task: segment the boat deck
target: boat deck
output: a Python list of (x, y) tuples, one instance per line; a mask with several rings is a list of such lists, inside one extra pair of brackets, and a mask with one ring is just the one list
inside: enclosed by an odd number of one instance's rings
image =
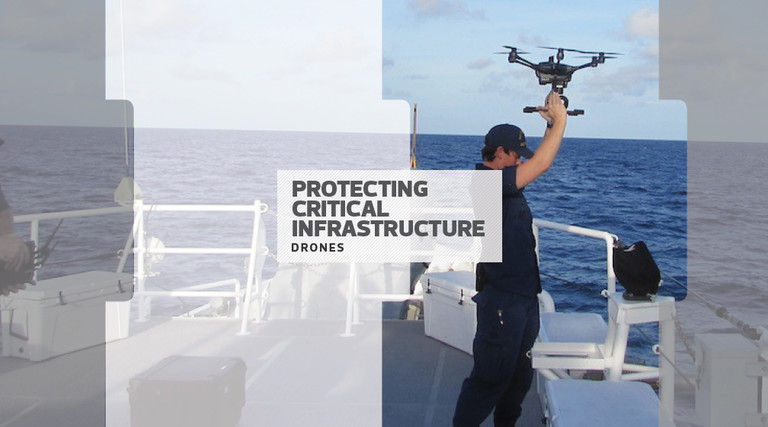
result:
[[(392, 321), (383, 321), (383, 427), (409, 427), (450, 426), (457, 397), (463, 380), (472, 369), (472, 356), (424, 335), (424, 326), (422, 321)], [(520, 426), (542, 426), (543, 415), (534, 382), (523, 404), (523, 414), (516, 424)], [(492, 417), (488, 418), (481, 426), (493, 426)]]
[[(155, 366), (170, 355), (240, 358), (245, 364), (245, 402), (236, 426), (375, 426), (396, 427), (449, 425), (461, 382), (471, 369), (473, 359), (465, 353), (425, 336), (423, 322), (388, 320), (357, 325), (351, 337), (342, 336), (345, 327), (341, 321), (296, 321), (278, 320), (252, 325), (250, 335), (237, 335), (239, 322), (232, 319), (153, 318), (145, 323), (131, 323), (131, 334), (128, 338), (35, 363), (12, 357), (1, 357), (0, 425), (4, 427), (22, 427), (48, 425), (75, 426), (102, 425), (95, 421), (106, 419), (106, 426), (131, 426), (131, 380)], [(542, 417), (536, 393), (530, 392), (525, 404), (523, 418), (517, 425), (540, 426)], [(185, 401), (187, 410), (194, 411), (211, 403), (205, 399)], [(97, 402), (103, 401), (99, 391), (105, 370), (106, 374), (106, 413)]]

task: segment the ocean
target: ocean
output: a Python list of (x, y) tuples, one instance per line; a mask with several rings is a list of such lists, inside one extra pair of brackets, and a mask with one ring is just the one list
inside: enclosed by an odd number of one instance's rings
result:
[[(617, 235), (627, 244), (641, 240), (646, 242), (662, 270), (684, 284), (686, 276), (686, 143), (680, 141), (626, 140), (566, 138), (552, 168), (546, 173), (527, 187), (524, 193), (535, 218), (606, 231)], [(417, 141), (417, 154), (420, 169), (469, 169), (481, 161), (479, 152), (482, 145), (482, 136), (420, 135)], [(584, 266), (591, 261), (568, 241), (549, 242), (548, 236), (542, 236), (542, 270), (548, 270), (575, 284), (604, 283), (605, 266), (595, 269), (601, 274), (596, 281)], [(669, 289), (669, 294), (681, 299), (685, 296), (685, 289)], [(532, 147), (538, 146), (539, 138), (529, 138)]]
[[(591, 139), (580, 138), (566, 138), (551, 169), (528, 186), (524, 193), (535, 218), (605, 231), (616, 235), (627, 245), (641, 240), (646, 243), (664, 276), (664, 284), (658, 294), (674, 296), (678, 301), (686, 297), (686, 200), (687, 190), (686, 143), (681, 141)], [(596, 312), (605, 315), (606, 302), (600, 293), (606, 286), (605, 244), (599, 240), (568, 235), (550, 230), (540, 230), (540, 264), (543, 288), (552, 294), (558, 310)], [(472, 169), (480, 160), (483, 136), (433, 135), (419, 135), (416, 144), (419, 169)], [(657, 358), (649, 350), (658, 341), (658, 328), (654, 325), (641, 325), (631, 328), (629, 357), (638, 362), (657, 365)], [(534, 150), (541, 138), (529, 137), (529, 143)]]
[[(6, 142), (0, 147), (0, 185), (15, 215), (108, 207), (116, 206), (113, 196), (114, 191), (126, 171), (122, 129), (106, 128), (0, 126), (0, 138)], [(69, 219), (64, 221), (55, 236), (56, 246), (47, 261), (45, 267), (38, 272), (38, 278), (43, 279), (93, 269), (115, 270), (118, 263), (117, 256), (130, 232), (133, 219), (131, 213), (81, 219)], [(54, 220), (40, 223), (40, 237), (42, 242), (49, 238), (57, 224)], [(17, 226), (17, 231), (22, 237), (29, 234), (29, 225)]]
[[(678, 141), (615, 140), (567, 138), (552, 170), (528, 187), (525, 194), (536, 218), (602, 230), (616, 234), (625, 242), (646, 241), (662, 271), (686, 285), (686, 143)], [(371, 169), (400, 168), (399, 164), (386, 164), (383, 156), (369, 156), (382, 151), (408, 156), (408, 136), (197, 130), (137, 129), (132, 149), (134, 173), (146, 203), (252, 204), (255, 199), (276, 207), (276, 171), (281, 168), (312, 169)], [(112, 192), (126, 172), (122, 129), (2, 127), (2, 174), (0, 183), (16, 214), (113, 206)], [(604, 312), (605, 300), (599, 293), (605, 286), (604, 243), (542, 230), (540, 254), (544, 288), (551, 292), (559, 309)], [(82, 225), (76, 220), (65, 220), (57, 237), (59, 244), (38, 277), (45, 278), (90, 268), (114, 269), (117, 264), (116, 256), (129, 232), (132, 218), (128, 214), (95, 227)], [(168, 246), (249, 246), (249, 214), (188, 214), (181, 220), (171, 214), (151, 213), (149, 232)], [(153, 275), (175, 286), (186, 286), (233, 277), (244, 281), (243, 256), (195, 256), (179, 264), (167, 259), (150, 267)], [(470, 170), (479, 159), (482, 136), (418, 135), (417, 154), (420, 169)], [(649, 347), (657, 332), (650, 326), (633, 339), (633, 351)], [(263, 216), (268, 232), (268, 247), (276, 248), (276, 216), (267, 214)], [(683, 299), (686, 288), (670, 284), (660, 292)], [(276, 273), (277, 263), (269, 257), (262, 276), (267, 279)], [(55, 224), (44, 224), (40, 232), (44, 239)], [(653, 364), (653, 356), (639, 358)], [(533, 148), (539, 140), (530, 138)]]
[[(677, 426), (699, 426), (694, 410), (694, 390), (680, 385), (699, 382), (694, 358), (695, 334), (739, 333), (755, 343), (761, 327), (768, 328), (768, 286), (764, 280), (768, 272), (764, 244), (768, 235), (768, 193), (764, 187), (768, 173), (764, 166), (768, 151), (767, 143), (591, 139), (566, 137), (553, 167), (525, 190), (534, 217), (608, 231), (617, 235), (627, 244), (641, 240), (646, 242), (662, 272), (663, 285), (658, 294), (675, 296), (676, 301), (676, 347), (675, 362), (678, 374), (688, 379), (677, 381), (675, 413)], [(598, 294), (605, 280), (601, 248), (585, 250), (583, 238), (566, 238), (552, 231), (551, 236), (543, 234), (540, 242), (543, 287), (552, 293), (559, 310), (587, 310), (604, 314), (604, 301)], [(482, 136), (420, 135), (416, 145), (421, 168), (429, 169), (466, 169), (478, 162)], [(642, 325), (631, 329), (627, 359), (657, 366), (659, 357), (650, 354), (649, 347), (658, 342), (656, 326)], [(535, 147), (539, 139), (529, 138)]]
[[(766, 326), (763, 249), (768, 201), (762, 188), (761, 161), (768, 152), (763, 144), (689, 143), (678, 141), (566, 138), (552, 169), (526, 189), (526, 197), (536, 218), (602, 230), (618, 235), (625, 243), (646, 242), (663, 274), (664, 283), (659, 293), (676, 297), (681, 323), (690, 318), (691, 333), (734, 329), (695, 304), (689, 289), (725, 307), (749, 324)], [(131, 155), (135, 176), (147, 202), (252, 204), (255, 199), (276, 207), (276, 171), (280, 169), (405, 169), (410, 149), (409, 135), (336, 134), (297, 132), (137, 129)], [(0, 126), (0, 137), (7, 142), (0, 148), (0, 184), (16, 215), (31, 213), (113, 206), (113, 192), (126, 170), (122, 129)], [(605, 284), (604, 243), (542, 230), (541, 241), (541, 266), (543, 283), (561, 310), (589, 310), (605, 314), (605, 300), (599, 295)], [(133, 220), (129, 213), (96, 226), (66, 219), (57, 236), (58, 245), (40, 274), (40, 279), (88, 269), (114, 269)], [(156, 225), (149, 230), (168, 246), (206, 244), (249, 245), (250, 227), (248, 216), (165, 218), (162, 213), (150, 213)], [(471, 170), (480, 159), (481, 136), (443, 135), (419, 135), (416, 149), (420, 169)], [(153, 274), (174, 287), (233, 277), (244, 281), (243, 256), (227, 256), (172, 263), (173, 255), (151, 267)], [(632, 329), (630, 358), (656, 365), (657, 357), (648, 352), (657, 339), (655, 327), (646, 326)], [(267, 246), (274, 252), (276, 220), (273, 211), (263, 215), (268, 230)], [(279, 265), (268, 257), (262, 277), (274, 276)], [(40, 235), (45, 238), (56, 224), (43, 224)], [(530, 145), (535, 148), (539, 139), (530, 136)]]

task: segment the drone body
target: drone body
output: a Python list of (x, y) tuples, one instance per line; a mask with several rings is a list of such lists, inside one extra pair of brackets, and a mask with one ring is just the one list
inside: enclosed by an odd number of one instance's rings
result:
[[(557, 54), (549, 57), (547, 61), (534, 63), (520, 56), (529, 52), (520, 52), (516, 47), (508, 46), (502, 46), (510, 50), (507, 52), (499, 52), (497, 53), (508, 54), (508, 62), (513, 63), (517, 63), (534, 70), (541, 86), (549, 84), (552, 86), (552, 90), (560, 94), (567, 108), (568, 102), (566, 97), (562, 95), (564, 90), (570, 81), (573, 73), (583, 68), (594, 67), (604, 63), (607, 58), (613, 58), (620, 53), (610, 52), (601, 52), (583, 51), (574, 49), (558, 48), (543, 46), (541, 48), (557, 50)], [(566, 51), (592, 55), (590, 61), (581, 65), (575, 66), (570, 65), (560, 62), (564, 59)], [(582, 110), (571, 110), (567, 113), (571, 115), (579, 115), (585, 112)], [(537, 111), (536, 107), (526, 107), (523, 112), (532, 112)]]

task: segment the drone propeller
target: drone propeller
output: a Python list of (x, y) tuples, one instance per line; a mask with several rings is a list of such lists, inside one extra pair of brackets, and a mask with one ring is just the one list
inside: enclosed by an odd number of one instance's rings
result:
[(493, 53), (500, 54), (509, 54), (511, 50), (512, 51), (516, 52), (518, 54), (530, 54), (530, 52), (522, 51), (515, 47), (506, 45), (501, 46), (508, 49), (510, 49), (510, 51), (502, 52), (495, 52)]
[(519, 55), (530, 53), (523, 51), (519, 51), (516, 47), (505, 45), (502, 46), (510, 50), (506, 52), (494, 52), (497, 54), (503, 54), (508, 55), (508, 62), (513, 63), (519, 63), (531, 67), (532, 65), (526, 60)]
[(577, 51), (575, 52), (587, 54), (604, 56), (607, 55), (623, 55), (622, 53), (614, 52), (604, 52), (586, 51)]
[(546, 46), (537, 46), (541, 48), (553, 50), (559, 50), (579, 53), (591, 55), (622, 55), (622, 53), (614, 52), (604, 52), (590, 51), (586, 51), (574, 49), (565, 48), (561, 48)]
[[(610, 59), (615, 58), (617, 58), (617, 56), (613, 56), (603, 55), (602, 58)], [(575, 56), (575, 58), (592, 58), (595, 56)]]

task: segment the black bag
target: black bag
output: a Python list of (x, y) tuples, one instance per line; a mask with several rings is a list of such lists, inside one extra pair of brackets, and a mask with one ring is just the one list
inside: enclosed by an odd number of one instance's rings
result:
[(624, 298), (628, 300), (650, 300), (652, 296), (656, 293), (661, 282), (660, 271), (646, 245), (642, 240), (627, 247), (620, 243), (614, 246), (613, 251), (613, 266), (616, 277), (625, 289)]

